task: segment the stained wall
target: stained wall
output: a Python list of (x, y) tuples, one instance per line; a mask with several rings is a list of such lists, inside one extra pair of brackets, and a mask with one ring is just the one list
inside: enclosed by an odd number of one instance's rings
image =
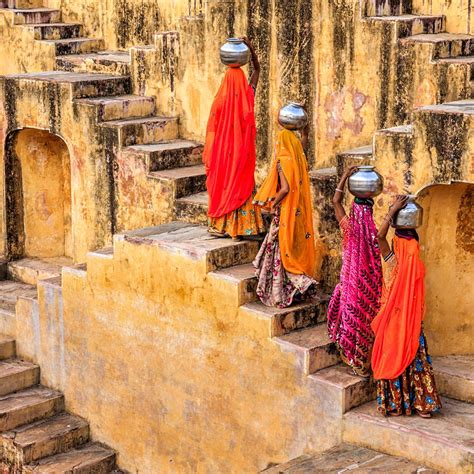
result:
[(425, 327), (432, 354), (472, 354), (474, 350), (474, 329), (472, 303), (472, 295), (474, 276), (474, 221), (473, 216), (474, 194), (474, 184), (458, 184), (432, 186), (421, 192), (419, 202), (425, 208), (424, 223), (420, 231), (420, 238), (422, 249), (422, 257), (426, 266), (426, 312)]
[(65, 144), (60, 138), (42, 130), (25, 129), (18, 133), (15, 141), (14, 152), (21, 168), (21, 188), (23, 211), (23, 229), (25, 241), (24, 251), (26, 256), (42, 258), (60, 256), (73, 256), (73, 252), (71, 228), (71, 178), (69, 153)]

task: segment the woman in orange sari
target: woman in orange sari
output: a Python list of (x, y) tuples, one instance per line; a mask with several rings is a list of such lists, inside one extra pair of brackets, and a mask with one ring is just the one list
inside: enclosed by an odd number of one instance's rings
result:
[(398, 211), (406, 205), (407, 196), (398, 196), (381, 225), (378, 235), (379, 246), (386, 265), (384, 273), (384, 286), (381, 309), (372, 324), (375, 335), (372, 357), (372, 366), (377, 385), (377, 395), (378, 411), (386, 416), (410, 415), (414, 412), (427, 419), (442, 407), (436, 387), (426, 340), (422, 326), (425, 309), (425, 288), (424, 283), (425, 269), (420, 257), (419, 238), (415, 229), (396, 229), (392, 251), (386, 238), (390, 224)]
[[(284, 129), (278, 133), (275, 156), (268, 176), (255, 196), (255, 202), (271, 212), (273, 217), (270, 229), (254, 262), (258, 279), (257, 294), (265, 305), (283, 308), (291, 305), (295, 298), (313, 295), (317, 283), (313, 278), (315, 270), (315, 249), (309, 176), (303, 146), (296, 134)], [(303, 142), (307, 144), (307, 130), (303, 130)]]
[(265, 231), (260, 210), (253, 205), (253, 194), (255, 185), (254, 176), (256, 157), (256, 131), (254, 109), (254, 95), (258, 83), (260, 67), (257, 56), (248, 39), (243, 38), (251, 52), (253, 71), (249, 84), (241, 67), (231, 68), (229, 67), (212, 105), (207, 127), (205, 147), (203, 153), (203, 160), (205, 165), (207, 178), (206, 184), (209, 198), (208, 216), (209, 220), (209, 232), (213, 235), (219, 237), (231, 236), (235, 241), (244, 236), (256, 235)]

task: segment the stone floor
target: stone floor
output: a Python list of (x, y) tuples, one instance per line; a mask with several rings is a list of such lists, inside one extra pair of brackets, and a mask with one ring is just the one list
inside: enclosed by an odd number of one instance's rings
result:
[(272, 467), (264, 471), (267, 474), (292, 473), (292, 474), (335, 473), (351, 472), (358, 473), (398, 473), (402, 474), (415, 473), (436, 473), (440, 471), (432, 470), (411, 462), (405, 459), (384, 454), (368, 449), (354, 446), (347, 444), (343, 444), (319, 455), (304, 455), (279, 466)]

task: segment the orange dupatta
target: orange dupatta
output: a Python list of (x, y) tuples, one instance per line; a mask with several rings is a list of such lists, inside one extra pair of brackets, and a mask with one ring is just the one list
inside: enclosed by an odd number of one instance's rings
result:
[(279, 234), (279, 241), (282, 262), (286, 271), (295, 274), (304, 274), (310, 277), (314, 276), (316, 261), (309, 176), (306, 158), (300, 141), (294, 133), (288, 130), (281, 130), (277, 137), (276, 152), (269, 174), (261, 186), (255, 197), (254, 202), (268, 210), (279, 189), (278, 161), (289, 184), (289, 192), (281, 202)]
[(382, 297), (382, 307), (372, 324), (372, 328), (375, 334), (375, 338), (372, 355), (372, 366), (375, 379), (393, 380), (402, 374), (413, 361), (419, 348), (419, 340), (425, 307), (425, 289), (424, 282), (425, 268), (419, 256), (419, 243), (414, 238), (410, 240), (394, 236), (394, 252), (396, 260), (396, 265), (392, 273), (388, 287), (384, 289)]
[(206, 185), (209, 197), (209, 203), (208, 216), (213, 217), (221, 217), (241, 207), (252, 195), (255, 184), (254, 176), (256, 159), (256, 129), (254, 111), (254, 92), (241, 68), (228, 68), (223, 81), (217, 93), (212, 106), (207, 126), (205, 147), (203, 153), (203, 161), (205, 165), (207, 177)]

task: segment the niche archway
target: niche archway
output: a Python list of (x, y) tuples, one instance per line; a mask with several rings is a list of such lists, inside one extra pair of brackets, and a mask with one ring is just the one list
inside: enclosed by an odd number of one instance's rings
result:
[(472, 293), (472, 283), (474, 279), (474, 221), (473, 217), (474, 199), (474, 184), (462, 183), (455, 183), (450, 185), (436, 185), (425, 188), (419, 194), (418, 201), (424, 209), (424, 222), (420, 232), (422, 256), (426, 266), (426, 305), (425, 328), (428, 338), (430, 352), (434, 355), (459, 354), (469, 354), (474, 352), (474, 321), (472, 317), (473, 298)]
[(5, 171), (7, 190), (7, 227), (8, 255), (11, 259), (26, 257), (44, 258), (59, 257), (73, 257), (73, 247), (71, 225), (71, 183), (70, 156), (65, 142), (59, 137), (44, 130), (26, 128), (12, 133), (7, 141)]

